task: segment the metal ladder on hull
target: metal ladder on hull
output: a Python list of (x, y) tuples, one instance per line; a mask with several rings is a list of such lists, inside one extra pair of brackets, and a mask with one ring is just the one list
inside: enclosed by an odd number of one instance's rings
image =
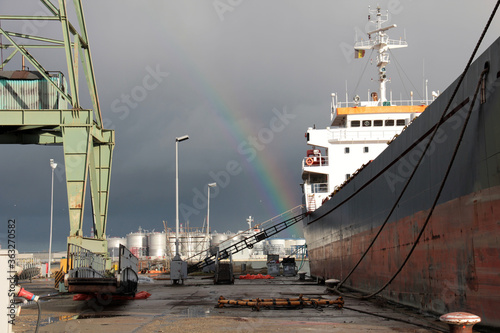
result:
[(316, 202), (314, 194), (309, 194), (308, 197), (308, 204), (307, 206), (308, 212), (312, 212), (316, 210)]

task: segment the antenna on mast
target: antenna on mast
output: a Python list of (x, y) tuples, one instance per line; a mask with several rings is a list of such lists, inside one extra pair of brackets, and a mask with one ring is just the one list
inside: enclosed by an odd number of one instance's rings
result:
[(379, 101), (380, 105), (388, 105), (386, 94), (386, 82), (388, 81), (386, 71), (386, 67), (389, 63), (389, 50), (395, 48), (401, 48), (409, 46), (405, 40), (394, 40), (389, 38), (385, 31), (397, 27), (395, 24), (386, 27), (382, 27), (382, 24), (389, 21), (389, 15), (387, 10), (385, 15), (381, 15), (381, 10), (379, 6), (375, 10), (368, 9), (369, 14), (368, 19), (371, 23), (375, 24), (376, 29), (368, 33), (369, 38), (368, 41), (361, 41), (355, 43), (354, 49), (359, 52), (354, 54), (364, 54), (365, 50), (373, 49), (378, 50), (377, 65), (379, 72), (379, 77), (380, 97)]

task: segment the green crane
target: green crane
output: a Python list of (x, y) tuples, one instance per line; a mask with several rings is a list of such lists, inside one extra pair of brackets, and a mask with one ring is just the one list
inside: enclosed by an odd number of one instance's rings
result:
[[(47, 15), (28, 16), (0, 15), (0, 21), (9, 23), (16, 20), (45, 22), (44, 24), (60, 24), (62, 31), (60, 39), (32, 35), (0, 28), (4, 43), (0, 47), (10, 53), (1, 64), (0, 80), (3, 97), (6, 102), (0, 108), (0, 144), (23, 144), (62, 145), (64, 150), (65, 169), (69, 211), (70, 234), (68, 238), (68, 245), (75, 245), (107, 258), (106, 228), (112, 155), (115, 142), (114, 130), (103, 129), (102, 116), (81, 0), (74, 0), (73, 8), (78, 22), (76, 26), (69, 22), (66, 0), (59, 0), (57, 5), (50, 0), (39, 0), (47, 10)], [(67, 77), (52, 73), (30, 53), (34, 49), (64, 49), (67, 68)], [(93, 214), (94, 238), (84, 238), (82, 230), (85, 202), (85, 195), (89, 179)], [(92, 109), (85, 109), (81, 107), (79, 99), (79, 71), (84, 72), (92, 104)], [(37, 71), (3, 71), (6, 64), (18, 54)], [(37, 102), (33, 103), (33, 95), (25, 96), (16, 87), (20, 84), (37, 86), (39, 91), (44, 90), (46, 94), (39, 94)], [(43, 96), (49, 96), (50, 102), (43, 101)], [(66, 78), (69, 83), (69, 90), (65, 84)], [(110, 266), (109, 259), (106, 266)]]

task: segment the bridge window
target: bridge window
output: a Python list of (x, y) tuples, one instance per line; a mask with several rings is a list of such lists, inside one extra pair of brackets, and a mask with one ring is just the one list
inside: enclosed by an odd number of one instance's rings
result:
[(383, 121), (381, 120), (374, 120), (373, 126), (374, 125), (376, 127), (384, 126), (383, 125)]
[(406, 124), (406, 123), (405, 119), (399, 119), (396, 121), (396, 125), (399, 126), (405, 126)]
[(392, 119), (387, 119), (389, 120), (385, 120), (385, 126), (394, 126), (394, 120)]
[(363, 127), (371, 127), (372, 125), (372, 121), (370, 120), (364, 120), (363, 123)]
[(351, 153), (350, 152), (350, 148), (349, 147), (345, 147), (345, 154)]
[(358, 120), (354, 120), (356, 121), (351, 121), (351, 127), (360, 127), (360, 121)]
[(368, 153), (369, 151), (369, 147), (364, 147), (363, 150), (364, 153)]

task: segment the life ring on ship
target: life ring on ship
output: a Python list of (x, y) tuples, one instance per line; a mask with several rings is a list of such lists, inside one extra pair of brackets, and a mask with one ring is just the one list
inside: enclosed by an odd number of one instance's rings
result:
[(309, 156), (306, 160), (306, 164), (309, 166), (311, 166), (313, 163), (313, 159), (310, 157)]

